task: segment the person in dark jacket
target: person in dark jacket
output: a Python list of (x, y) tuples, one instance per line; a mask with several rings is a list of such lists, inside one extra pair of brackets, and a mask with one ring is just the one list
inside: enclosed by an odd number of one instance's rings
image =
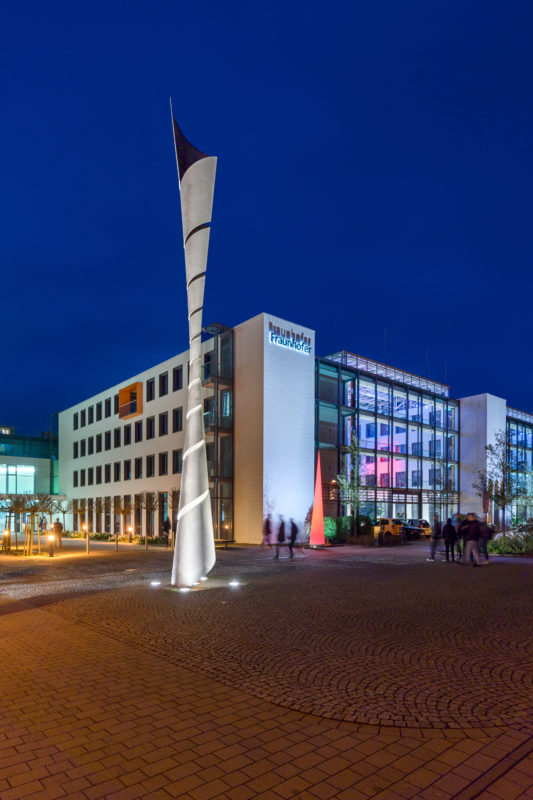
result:
[[(458, 552), (460, 548), (462, 551), (461, 560), (464, 561), (464, 554), (466, 543), (466, 538), (468, 523), (468, 518), (466, 517), (460, 522), (457, 536), (458, 538)], [(472, 559), (473, 561), (473, 556), (470, 556)]]
[(488, 541), (492, 540), (493, 532), (492, 526), (485, 522), (481, 524), (479, 544), (480, 555), (483, 556), (485, 562), (489, 562), (488, 548), (487, 550)]
[(292, 517), (290, 520), (290, 533), (289, 544), (290, 558), (293, 558), (293, 547), (296, 541), (298, 533), (298, 528)]
[(274, 558), (277, 560), (279, 557), (279, 549), (280, 545), (285, 545), (285, 523), (284, 519), (282, 515), (278, 518), (280, 519), (277, 536), (276, 551)]
[(463, 528), (465, 539), (465, 543), (462, 560), (465, 564), (470, 562), (471, 554), (474, 559), (474, 566), (478, 566), (483, 562), (481, 562), (478, 543), (481, 535), (481, 527), (480, 523), (475, 517), (473, 513), (468, 513), (466, 523)]
[(443, 529), (443, 537), (445, 546), (446, 560), (448, 563), (450, 559), (449, 557), (451, 554), (451, 561), (455, 561), (455, 544), (457, 540), (456, 531), (451, 519), (449, 517), (446, 524)]
[(431, 539), (431, 552), (430, 556), (426, 561), (435, 561), (435, 554), (438, 543), (442, 536), (442, 527), (437, 515), (435, 515), (433, 521)]

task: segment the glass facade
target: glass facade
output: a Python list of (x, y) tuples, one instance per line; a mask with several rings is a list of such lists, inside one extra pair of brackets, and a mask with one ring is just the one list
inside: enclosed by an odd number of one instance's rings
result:
[(516, 502), (512, 505), (511, 512), (516, 519), (522, 521), (533, 517), (533, 416), (518, 412), (522, 419), (507, 417), (507, 429), (508, 457), (513, 483), (513, 489), (518, 496)]
[(213, 325), (206, 328), (206, 332), (213, 336), (213, 349), (205, 353), (203, 369), (203, 386), (209, 391), (204, 401), (204, 424), (206, 435), (206, 445), (215, 539), (233, 541), (234, 536), (233, 525), (233, 353), (233, 329), (220, 325)]
[[(316, 361), (316, 447), (320, 450), (325, 508), (325, 515), (336, 516), (351, 511), (341, 501), (337, 487), (337, 475), (349, 472), (351, 454), (348, 449), (354, 433), (359, 446), (360, 504), (359, 512), (374, 517), (381, 516), (431, 519), (435, 512), (443, 519), (458, 510), (459, 486), (459, 403), (447, 397), (447, 387), (390, 368), (374, 369), (372, 375), (361, 369), (358, 361), (349, 360), (344, 353)], [(388, 379), (389, 370), (397, 380)]]

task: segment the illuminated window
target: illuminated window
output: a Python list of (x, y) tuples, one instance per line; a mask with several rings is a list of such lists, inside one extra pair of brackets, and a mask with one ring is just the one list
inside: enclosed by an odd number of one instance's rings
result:
[(173, 450), (172, 458), (173, 466), (172, 470), (174, 474), (178, 474), (182, 472), (182, 449)]
[(23, 465), (12, 465), (0, 464), (0, 494), (33, 494), (35, 490), (35, 467)]

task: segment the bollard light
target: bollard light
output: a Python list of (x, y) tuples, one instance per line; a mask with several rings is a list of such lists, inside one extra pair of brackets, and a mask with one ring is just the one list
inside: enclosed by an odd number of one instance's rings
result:
[(132, 534), (133, 530), (131, 526), (128, 526), (127, 530), (128, 530), (129, 540), (130, 544), (132, 541)]
[(49, 556), (52, 557), (54, 556), (54, 554), (55, 534), (52, 533), (48, 535), (49, 551)]
[(86, 536), (86, 549), (87, 555), (89, 552), (89, 534), (88, 527), (86, 523), (82, 524), (82, 529)]

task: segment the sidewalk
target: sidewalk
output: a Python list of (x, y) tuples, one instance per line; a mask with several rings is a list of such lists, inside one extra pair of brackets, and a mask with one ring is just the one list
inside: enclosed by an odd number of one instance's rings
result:
[[(130, 550), (46, 561), (0, 558), (1, 653), (5, 686), (0, 715), (0, 799), (27, 798), (187, 798), (191, 800), (269, 798), (340, 798), (346, 800), (434, 798), (533, 798), (532, 641), (530, 630), (532, 566), (523, 562), (495, 564), (485, 571), (425, 562), (425, 549), (410, 548), (365, 552), (352, 548), (300, 553), (293, 561), (272, 562), (270, 551), (251, 548), (217, 552), (217, 565), (205, 588), (185, 594), (168, 587), (172, 553), (154, 549), (148, 553)], [(458, 613), (449, 613), (452, 598)]]

